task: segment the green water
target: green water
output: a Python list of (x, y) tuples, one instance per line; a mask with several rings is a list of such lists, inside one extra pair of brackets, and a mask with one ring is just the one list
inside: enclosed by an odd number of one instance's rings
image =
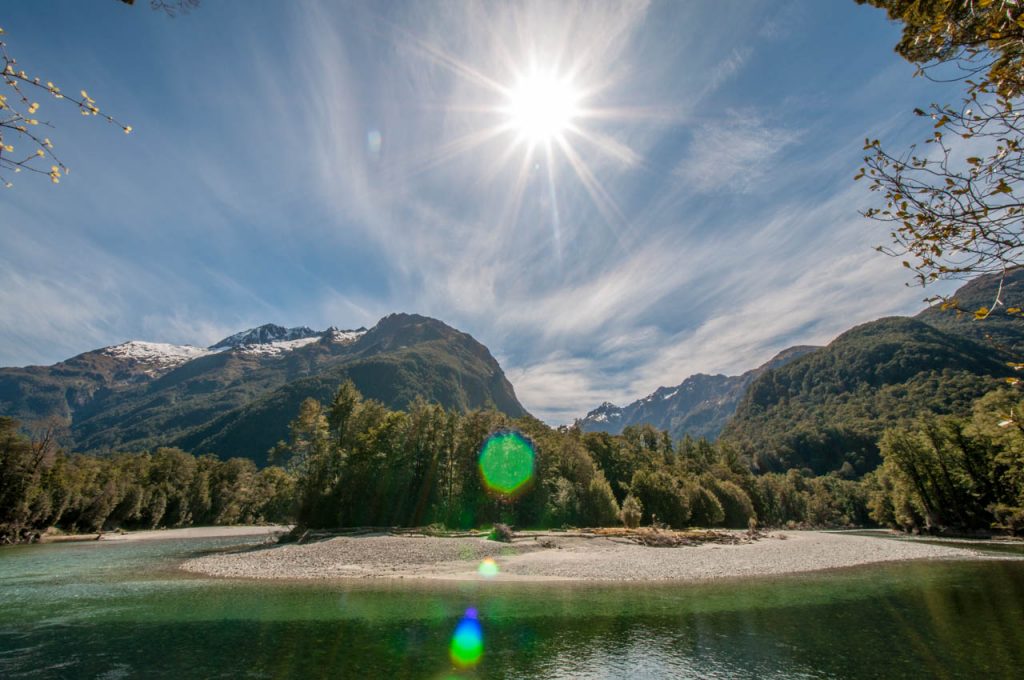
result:
[[(485, 582), (439, 585), (369, 581), (352, 584), (276, 584), (194, 578), (174, 569), (182, 557), (244, 543), (246, 539), (230, 539), (28, 546), (0, 549), (0, 678), (303, 678), (328, 677), (633, 678), (652, 677), (735, 678), (1020, 678), (1024, 673), (1024, 561), (914, 562), (773, 579), (694, 585), (573, 586)], [(448, 656), (449, 641), (460, 618), (468, 607), (477, 608), (484, 638), (484, 654), (477, 668), (457, 672)]]

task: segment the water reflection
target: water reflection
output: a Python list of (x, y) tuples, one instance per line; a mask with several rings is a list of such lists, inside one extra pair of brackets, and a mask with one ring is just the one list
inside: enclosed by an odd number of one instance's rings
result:
[[(108, 551), (43, 545), (0, 555), (0, 677), (239, 677), (438, 677), (523, 678), (702, 677), (817, 678), (1018, 677), (1024, 661), (1024, 562), (916, 562), (767, 580), (683, 586), (631, 585), (608, 587), (504, 583), (500, 580), (453, 584), (357, 583), (344, 585), (247, 583), (190, 578), (159, 569), (195, 547), (152, 545)], [(476, 608), (476, 624), (487, 623), (476, 667), (463, 672), (454, 661), (453, 644), (460, 621), (472, 620), (470, 608)]]

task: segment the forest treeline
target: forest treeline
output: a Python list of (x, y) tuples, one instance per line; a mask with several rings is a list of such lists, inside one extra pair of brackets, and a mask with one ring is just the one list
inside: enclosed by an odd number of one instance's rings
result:
[(886, 430), (880, 442), (883, 464), (863, 480), (872, 519), (882, 525), (909, 531), (930, 531), (946, 528), (963, 531), (997, 529), (1013, 534), (1024, 534), (1024, 402), (1014, 390), (998, 390), (975, 401), (972, 418), (935, 417), (923, 418), (915, 427)]
[[(249, 459), (194, 456), (177, 449), (102, 457), (63, 454), (46, 437), (26, 438), (11, 418), (0, 418), (0, 536), (14, 537), (53, 526), (69, 531), (291, 521), (307, 527), (408, 526), (480, 527), (500, 522), (521, 528), (654, 524), (671, 527), (828, 526), (888, 526), (909, 530), (1024, 530), (1024, 427), (1015, 420), (1020, 407), (1013, 392), (996, 392), (976, 402), (974, 419), (930, 418), (911, 428), (890, 428), (880, 439), (881, 467), (857, 480), (851, 468), (816, 477), (809, 468), (755, 475), (748, 458), (727, 442), (686, 439), (674, 443), (665, 432), (643, 425), (626, 428), (621, 436), (550, 427), (530, 417), (513, 420), (497, 411), (454, 412), (419, 399), (402, 412), (361, 396), (351, 382), (344, 383), (329, 404), (306, 399), (290, 427), (290, 436), (270, 453), (277, 464), (259, 470)], [(511, 430), (521, 433), (536, 451), (531, 478), (513, 495), (490, 490), (477, 467), (480, 449), (491, 434)]]
[(81, 533), (116, 528), (131, 529), (287, 521), (291, 518), (294, 499), (294, 478), (279, 466), (259, 470), (251, 460), (236, 458), (224, 461), (212, 455), (194, 456), (175, 448), (158, 448), (153, 453), (121, 454), (105, 457), (62, 453), (55, 444), (51, 432), (29, 438), (19, 432), (17, 420), (0, 416), (0, 543), (31, 540), (35, 534), (50, 527)]
[[(275, 453), (296, 475), (296, 521), (309, 527), (443, 525), (450, 528), (470, 528), (499, 522), (521, 527), (601, 526), (624, 522), (659, 523), (672, 527), (713, 526), (748, 528), (752, 519), (763, 524), (851, 525), (868, 522), (866, 498), (859, 483), (836, 476), (806, 478), (801, 471), (756, 476), (734, 448), (687, 438), (675, 445), (666, 433), (644, 425), (626, 428), (623, 434), (583, 433), (574, 428), (553, 429), (530, 417), (513, 420), (496, 411), (451, 412), (424, 401), (415, 401), (407, 411), (390, 411), (378, 402), (362, 398), (351, 383), (344, 384), (330, 405), (306, 400), (291, 427), (290, 441), (279, 444)], [(478, 453), (490, 434), (514, 428), (532, 442), (536, 453), (532, 478), (516, 496), (492, 493), (478, 469)]]

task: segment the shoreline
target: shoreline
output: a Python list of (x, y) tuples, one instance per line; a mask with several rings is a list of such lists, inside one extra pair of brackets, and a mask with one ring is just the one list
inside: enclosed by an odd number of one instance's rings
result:
[(42, 534), (40, 544), (74, 542), (128, 542), (152, 540), (185, 539), (235, 537), (284, 534), (292, 528), (287, 525), (228, 525), (224, 526), (193, 527), (115, 532), (99, 532), (84, 534)]
[[(332, 538), (312, 543), (268, 546), (240, 552), (212, 554), (185, 560), (179, 568), (197, 575), (252, 580), (319, 581), (362, 579), (402, 579), (423, 581), (566, 582), (691, 582), (750, 577), (777, 576), (899, 561), (949, 559), (1022, 559), (1015, 556), (995, 556), (966, 548), (819, 531), (774, 531), (756, 540), (732, 544), (712, 543), (681, 547), (649, 547), (606, 536), (560, 536), (520, 534), (510, 543), (500, 543), (483, 538), (374, 535)], [(480, 569), (489, 557), (495, 566)]]

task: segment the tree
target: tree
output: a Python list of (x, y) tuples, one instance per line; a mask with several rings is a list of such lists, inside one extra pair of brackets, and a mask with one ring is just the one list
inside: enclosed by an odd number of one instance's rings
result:
[[(886, 10), (890, 19), (904, 23), (903, 33), (895, 51), (919, 67), (917, 74), (939, 81), (962, 81), (967, 87), (959, 106), (932, 104), (926, 109), (915, 109), (915, 114), (932, 121), (932, 128), (921, 150), (916, 145), (901, 153), (888, 151), (878, 139), (865, 141), (865, 164), (855, 179), (867, 178), (872, 191), (881, 193), (883, 206), (866, 209), (865, 216), (891, 225), (892, 246), (879, 246), (880, 251), (900, 258), (922, 286), (940, 279), (970, 278), (983, 273), (1001, 272), (1024, 261), (1024, 130), (1018, 116), (1024, 84), (1024, 4), (1007, 0), (856, 0)], [(992, 305), (973, 311), (982, 319), (1000, 302), (998, 294)]]
[(622, 505), (620, 513), (620, 518), (624, 526), (628, 528), (637, 528), (641, 522), (643, 510), (642, 504), (634, 495), (628, 495)]

